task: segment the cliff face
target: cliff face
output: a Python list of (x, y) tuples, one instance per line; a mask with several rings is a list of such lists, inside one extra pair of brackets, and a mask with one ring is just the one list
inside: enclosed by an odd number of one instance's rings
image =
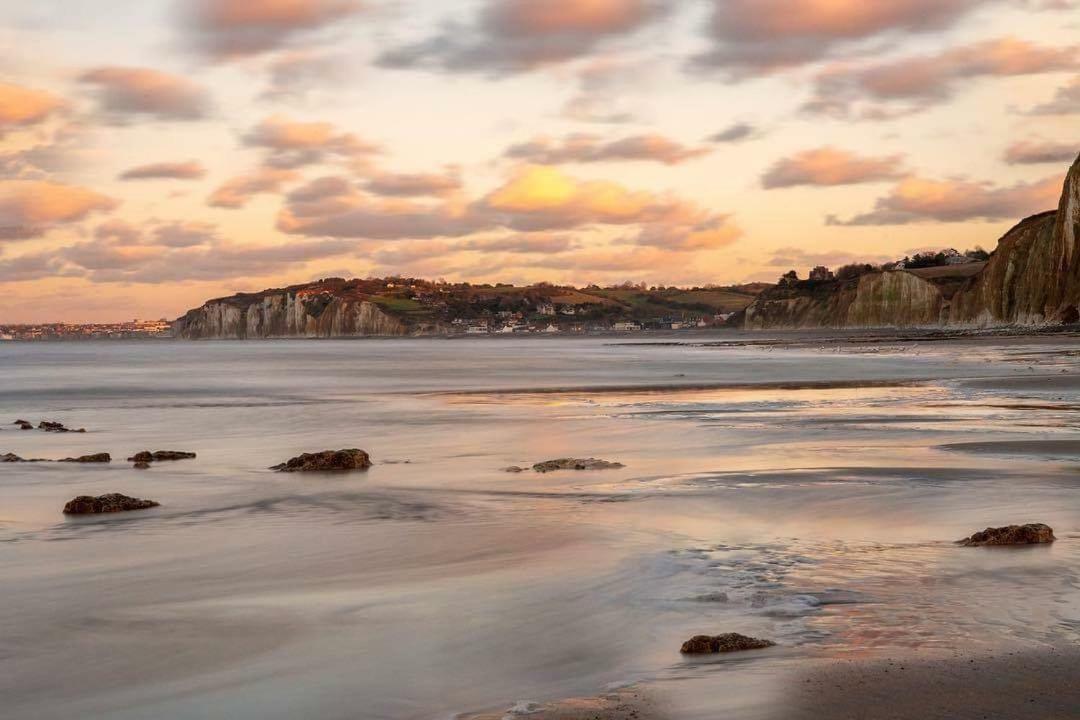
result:
[(385, 312), (376, 304), (367, 300), (336, 292), (334, 288), (304, 287), (270, 291), (249, 295), (241, 295), (209, 301), (199, 308), (191, 310), (174, 323), (174, 336), (187, 339), (234, 339), (288, 337), (337, 337), (408, 334), (413, 329), (400, 319)]
[(744, 324), (745, 329), (782, 329), (902, 326), (926, 326), (941, 322), (943, 309), (948, 302), (940, 286), (906, 271), (866, 274), (853, 279), (783, 286), (766, 291), (747, 309)]
[(960, 268), (950, 277), (951, 268), (873, 273), (861, 276), (858, 281), (819, 283), (803, 282), (766, 291), (745, 311), (745, 329), (833, 327), (898, 327), (954, 324), (967, 326), (1026, 325), (1080, 321), (1080, 194), (1080, 157), (1068, 172), (1058, 209), (1026, 218), (1004, 235), (986, 266), (967, 279)]

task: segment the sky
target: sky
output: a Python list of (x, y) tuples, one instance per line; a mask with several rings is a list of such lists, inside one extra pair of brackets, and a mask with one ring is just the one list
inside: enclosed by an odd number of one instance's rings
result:
[(1080, 151), (1080, 0), (400, 0), (37, 0), (0, 5), (0, 323), (172, 318), (212, 297), (332, 277), (407, 276), (474, 282), (695, 285), (772, 281), (788, 269), (888, 261), (925, 249), (992, 247), (1017, 219), (1056, 206), (1066, 168)]

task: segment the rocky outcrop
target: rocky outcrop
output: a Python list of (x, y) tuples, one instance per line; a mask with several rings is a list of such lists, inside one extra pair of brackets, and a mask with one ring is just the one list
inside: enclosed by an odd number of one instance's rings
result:
[(196, 453), (183, 451), (141, 451), (126, 459), (137, 464), (161, 461), (175, 461), (185, 459), (192, 459), (196, 458)]
[(558, 459), (545, 461), (534, 464), (532, 468), (535, 472), (544, 473), (562, 470), (598, 470), (623, 468), (624, 464), (592, 458), (562, 458)]
[(683, 643), (681, 650), (681, 654), (711, 654), (760, 649), (772, 647), (776, 644), (772, 641), (750, 637), (736, 633), (727, 633), (715, 636), (698, 635)]
[(1052, 528), (1042, 523), (1032, 523), (1034, 524), (1015, 525), (993, 528), (988, 528), (960, 541), (959, 544), (966, 546), (992, 546), (1042, 544), (1055, 542), (1055, 538)]
[(85, 428), (76, 429), (67, 427), (61, 423), (42, 420), (38, 425), (38, 429), (48, 432), (66, 433), (69, 432), (84, 433), (86, 432)]
[(1067, 174), (1058, 208), (1024, 219), (1001, 238), (989, 261), (981, 265), (873, 272), (844, 280), (786, 282), (762, 293), (746, 310), (737, 323), (746, 329), (909, 327), (952, 325), (970, 327), (1017, 325), (1027, 326), (1080, 321), (1080, 249), (1076, 248), (1080, 232), (1080, 157)]
[(30, 430), (34, 429), (33, 424), (28, 421), (21, 419), (17, 419), (13, 424), (18, 426), (22, 430)]
[(111, 455), (108, 453), (96, 453), (93, 454), (75, 457), (69, 457), (58, 460), (58, 462), (67, 463), (111, 463)]
[(159, 506), (158, 502), (130, 497), (117, 493), (112, 493), (96, 497), (90, 496), (79, 496), (68, 502), (63, 509), (63, 513), (78, 515), (122, 512), (146, 509)]
[(350, 282), (334, 279), (317, 283), (211, 300), (199, 308), (191, 310), (173, 324), (173, 335), (187, 339), (229, 339), (307, 337), (395, 336), (409, 334), (412, 330), (409, 324), (384, 310)]
[(29, 462), (33, 463), (40, 462), (48, 462), (48, 460), (38, 458), (30, 459), (26, 459), (10, 452), (8, 453), (0, 454), (0, 463), (24, 463)]
[(365, 470), (371, 466), (371, 460), (367, 452), (357, 449), (344, 449), (336, 451), (323, 451), (316, 453), (307, 453), (294, 457), (283, 463), (271, 467), (270, 469), (281, 472), (305, 472)]

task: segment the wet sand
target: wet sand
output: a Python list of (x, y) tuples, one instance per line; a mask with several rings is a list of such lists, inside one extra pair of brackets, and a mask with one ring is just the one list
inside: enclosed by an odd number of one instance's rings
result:
[(673, 717), (698, 720), (727, 717), (743, 720), (1075, 720), (1080, 709), (1080, 649), (1073, 647), (1022, 652), (958, 653), (948, 657), (892, 659), (816, 661), (793, 672), (781, 672), (778, 682), (784, 689), (774, 694), (763, 693), (757, 702), (724, 708), (728, 688), (713, 676), (633, 687), (591, 698), (577, 698), (543, 704), (520, 704), (516, 707), (467, 717), (467, 720), (503, 720), (525, 717), (535, 720), (669, 720)]

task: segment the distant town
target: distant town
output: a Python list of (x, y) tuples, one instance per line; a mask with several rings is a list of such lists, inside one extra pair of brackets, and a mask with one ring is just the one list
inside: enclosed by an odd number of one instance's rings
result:
[(115, 339), (146, 339), (171, 337), (171, 322), (165, 319), (151, 320), (135, 320), (112, 323), (51, 323), (29, 324), (0, 324), (0, 341), (61, 341)]

